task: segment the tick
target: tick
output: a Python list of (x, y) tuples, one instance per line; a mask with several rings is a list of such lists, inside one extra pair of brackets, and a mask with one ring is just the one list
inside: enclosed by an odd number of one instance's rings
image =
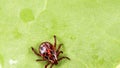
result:
[(46, 61), (47, 63), (45, 66), (45, 68), (49, 67), (47, 66), (50, 65), (50, 68), (54, 67), (53, 66), (53, 65), (57, 65), (59, 61), (63, 59), (67, 59), (70, 60), (70, 58), (65, 56), (59, 58), (59, 55), (64, 52), (60, 50), (60, 49), (62, 45), (63, 44), (59, 44), (58, 49), (56, 46), (56, 37), (54, 34), (54, 44), (53, 44), (49, 42), (42, 42), (40, 45), (38, 51), (40, 52), (38, 52), (32, 47), (31, 46), (32, 51), (38, 56), (43, 58), (42, 59), (38, 59), (35, 61)]

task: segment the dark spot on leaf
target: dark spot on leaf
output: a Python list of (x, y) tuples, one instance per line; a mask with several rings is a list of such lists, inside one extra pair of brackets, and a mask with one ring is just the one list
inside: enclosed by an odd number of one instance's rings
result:
[(34, 16), (32, 10), (27, 8), (23, 9), (22, 9), (20, 13), (20, 17), (24, 22), (28, 22), (34, 20)]

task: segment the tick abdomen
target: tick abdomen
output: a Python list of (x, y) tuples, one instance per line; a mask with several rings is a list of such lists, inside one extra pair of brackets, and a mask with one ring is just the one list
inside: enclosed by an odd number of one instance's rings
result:
[(56, 59), (57, 61), (56, 52), (55, 53), (54, 48), (51, 43), (47, 42), (43, 42), (40, 46), (39, 50), (42, 55), (43, 58), (51, 61)]

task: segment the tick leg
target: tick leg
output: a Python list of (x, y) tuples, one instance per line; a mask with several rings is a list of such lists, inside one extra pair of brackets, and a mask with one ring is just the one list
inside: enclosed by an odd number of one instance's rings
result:
[(46, 60), (40, 59), (35, 60), (38, 61), (44, 61)]
[(47, 66), (51, 63), (47, 63), (45, 66), (45, 68), (47, 68)]
[(58, 53), (60, 49), (63, 44), (59, 44), (57, 51)]
[(56, 49), (56, 36), (54, 34), (54, 46)]
[(67, 59), (70, 60), (70, 58), (68, 57), (62, 57), (57, 60), (59, 61), (63, 59)]
[(37, 53), (33, 47), (31, 47), (32, 51), (38, 56), (42, 56), (38, 53)]
[(50, 68), (54, 67), (53, 66), (53, 64), (51, 64)]
[(57, 55), (58, 57), (60, 53), (63, 53), (63, 51), (59, 51), (58, 53), (57, 51)]

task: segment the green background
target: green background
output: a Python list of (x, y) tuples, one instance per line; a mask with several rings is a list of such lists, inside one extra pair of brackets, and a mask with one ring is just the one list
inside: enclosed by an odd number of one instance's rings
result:
[(44, 41), (49, 41), (53, 44), (53, 35), (57, 35), (57, 44), (63, 43), (64, 44), (61, 49), (61, 50), (65, 51), (63, 55), (70, 57), (72, 59), (70, 61), (66, 60), (62, 60), (58, 65), (53, 67), (54, 68), (120, 68), (116, 66), (120, 64), (120, 0), (0, 0), (0, 68), (44, 68), (45, 63), (47, 62), (36, 62), (35, 60), (40, 57), (38, 57), (32, 52), (30, 47), (32, 46), (37, 50), (39, 46), (40, 43)]

